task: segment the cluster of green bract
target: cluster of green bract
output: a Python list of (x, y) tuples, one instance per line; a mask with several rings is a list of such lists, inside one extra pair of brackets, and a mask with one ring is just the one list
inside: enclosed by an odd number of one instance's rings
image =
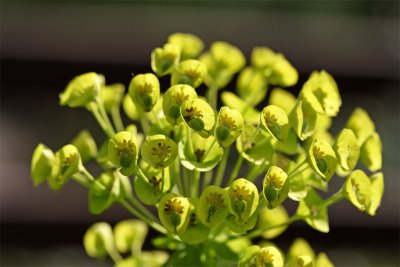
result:
[[(60, 96), (60, 104), (72, 107), (83, 107), (92, 113), (108, 137), (99, 148), (87, 130), (82, 131), (70, 143), (54, 153), (41, 143), (34, 152), (32, 162), (32, 175), (35, 186), (47, 180), (51, 189), (59, 191), (70, 178), (88, 188), (89, 208), (91, 213), (100, 214), (115, 203), (119, 203), (140, 220), (125, 220), (113, 228), (105, 222), (95, 224), (87, 232), (84, 239), (85, 249), (90, 256), (100, 258), (110, 255), (117, 266), (231, 266), (333, 266), (324, 252), (316, 256), (305, 240), (297, 239), (286, 255), (276, 246), (269, 241), (284, 231), (289, 224), (302, 220), (318, 231), (329, 232), (328, 207), (340, 200), (346, 199), (363, 212), (373, 216), (380, 204), (384, 186), (383, 175), (380, 171), (382, 163), (381, 141), (373, 122), (363, 109), (356, 108), (341, 131), (334, 138), (329, 132), (332, 118), (338, 114), (342, 102), (337, 84), (327, 71), (314, 71), (303, 85), (297, 97), (280, 87), (292, 87), (298, 82), (298, 72), (284, 56), (266, 47), (254, 47), (248, 67), (245, 57), (237, 47), (222, 41), (212, 43), (208, 51), (203, 52), (204, 44), (199, 38), (191, 34), (175, 33), (170, 36), (165, 46), (152, 50), (151, 67), (154, 73), (137, 74), (132, 78), (126, 94), (123, 84), (106, 85), (104, 76), (91, 72), (74, 77)], [(153, 240), (153, 246), (169, 251), (141, 251), (149, 226), (164, 235)], [(342, 188), (324, 200), (317, 191), (327, 191), (329, 181), (335, 174), (344, 179)], [(83, 164), (93, 159), (105, 170), (96, 179)], [(298, 202), (298, 210), (290, 217), (281, 204), (287, 199)], [(231, 83), (236, 76), (235, 93), (227, 91), (220, 93), (223, 106), (217, 110), (218, 91)], [(159, 77), (170, 77), (170, 88), (160, 88)], [(125, 126), (120, 114), (121, 105), (132, 124)], [(236, 163), (227, 169), (228, 156), (235, 157)], [(243, 163), (248, 172), (242, 177), (238, 177)], [(261, 110), (257, 108), (268, 96), (268, 105)], [(260, 245), (253, 245), (251, 239), (262, 237)], [(263, 186), (255, 186), (260, 177)], [(158, 217), (149, 206), (156, 208)], [(199, 96), (200, 91), (205, 91), (205, 96)]]

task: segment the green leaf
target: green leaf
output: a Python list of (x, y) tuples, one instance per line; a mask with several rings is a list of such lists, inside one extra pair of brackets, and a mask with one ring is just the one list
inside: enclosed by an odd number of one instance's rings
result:
[(54, 155), (53, 151), (43, 144), (41, 142), (35, 149), (33, 153), (31, 164), (31, 176), (35, 186), (37, 186), (44, 182), (50, 175), (51, 173), (54, 160)]
[(191, 86), (195, 88), (199, 87), (203, 82), (206, 77), (207, 73), (207, 69), (205, 65), (201, 61), (193, 59), (188, 59), (183, 61), (173, 69), (171, 76), (171, 85), (182, 84), (186, 84)]
[(169, 43), (168, 43), (163, 46), (163, 48), (159, 48), (159, 47), (154, 49), (151, 54), (151, 67), (154, 72), (160, 77), (170, 73), (174, 67), (175, 66), (179, 63), (180, 55), (180, 48), (176, 45)]
[(171, 165), (174, 161), (178, 153), (178, 147), (176, 143), (172, 140), (164, 135), (158, 134), (157, 135), (147, 136), (141, 147), (141, 155), (144, 160), (153, 167), (158, 169), (162, 169)]
[(267, 83), (266, 79), (262, 73), (262, 72), (258, 71), (254, 68), (250, 67), (245, 67), (240, 73), (238, 77), (237, 84), (237, 92), (240, 97), (249, 104), (253, 106), (257, 105), (265, 98), (267, 91)]
[(263, 109), (260, 117), (260, 121), (262, 129), (268, 132), (272, 136), (278, 140), (283, 141), (287, 139), (289, 128), (288, 117), (285, 111), (277, 106), (269, 105)]
[(355, 206), (362, 211), (366, 211), (370, 204), (372, 191), (371, 188), (371, 182), (367, 175), (361, 170), (355, 170), (348, 176), (344, 185), (344, 191), (347, 199)]
[(227, 191), (215, 185), (212, 185), (205, 188), (201, 195), (198, 203), (197, 204), (197, 213), (198, 217), (203, 224), (209, 227), (213, 227), (223, 222), (225, 218), (228, 214), (229, 196)]
[(104, 84), (104, 76), (93, 72), (89, 72), (75, 77), (74, 79), (69, 82), (66, 88), (60, 95), (60, 105), (67, 105), (72, 108), (77, 107), (81, 107), (85, 106), (91, 102), (95, 101), (96, 97), (98, 97), (101, 88)]
[(181, 59), (183, 60), (195, 58), (200, 54), (204, 47), (204, 44), (202, 40), (196, 36), (192, 34), (184, 33), (173, 33), (175, 34), (171, 34), (168, 38), (168, 43), (174, 44), (175, 45), (179, 47), (181, 52)]
[(81, 130), (78, 134), (71, 142), (78, 150), (81, 156), (82, 163), (83, 162), (85, 162), (97, 156), (97, 146), (92, 136), (89, 131), (85, 129), (86, 130)]
[(221, 93), (221, 98), (223, 103), (230, 108), (238, 111), (242, 114), (243, 118), (246, 122), (254, 124), (258, 124), (259, 123), (260, 113), (252, 106), (233, 93), (228, 91), (225, 91)]
[(148, 226), (143, 222), (139, 220), (131, 219), (129, 220), (125, 220), (120, 222), (116, 224), (114, 228), (115, 244), (119, 252), (123, 253), (130, 252), (134, 255), (137, 255), (141, 250), (147, 234), (148, 232)]
[(381, 201), (384, 191), (384, 177), (382, 171), (371, 176), (371, 190), (370, 205), (368, 206), (367, 213), (372, 216), (374, 216), (378, 207), (380, 206)]
[(372, 172), (379, 171), (382, 167), (382, 143), (380, 137), (378, 133), (373, 133), (370, 137), (369, 136), (363, 144), (360, 151), (360, 158), (362, 163)]
[(305, 217), (304, 221), (316, 230), (325, 233), (329, 232), (329, 226), (327, 208), (321, 204), (323, 204), (323, 200), (319, 196), (314, 190), (310, 189), (307, 194), (307, 195), (304, 199), (300, 200), (299, 205), (297, 210), (297, 214)]
[(186, 137), (180, 141), (178, 146), (179, 152), (179, 158), (182, 165), (186, 168), (191, 170), (195, 170), (203, 172), (209, 171), (215, 167), (221, 160), (223, 155), (223, 150), (215, 141), (215, 137), (210, 135), (209, 137), (205, 138), (196, 133), (191, 133), (190, 137)]
[(363, 109), (358, 107), (352, 113), (348, 119), (347, 123), (346, 124), (346, 128), (351, 129), (357, 137), (358, 143), (361, 147), (368, 137), (370, 137), (375, 131), (375, 127), (374, 123), (369, 116), (367, 112)]
[(109, 254), (115, 254), (116, 250), (114, 243), (114, 239), (112, 230), (109, 224), (105, 222), (100, 222), (92, 225), (86, 232), (84, 236), (83, 242), (86, 252), (89, 256), (94, 258), (103, 259)]
[(352, 130), (344, 128), (340, 133), (333, 147), (337, 157), (339, 165), (346, 171), (352, 171), (356, 165), (360, 154), (360, 150), (357, 139)]
[[(257, 225), (258, 228), (267, 228), (270, 226), (278, 225), (283, 223), (287, 221), (289, 219), (288, 214), (285, 208), (281, 205), (279, 205), (273, 209), (269, 209), (265, 207), (260, 209), (259, 212), (258, 220)], [(283, 233), (286, 229), (288, 225), (283, 225), (283, 226), (264, 231), (261, 235), (263, 238), (268, 239), (272, 239), (278, 236)]]
[(324, 140), (316, 138), (313, 141), (308, 151), (307, 159), (309, 163), (315, 172), (325, 181), (329, 181), (335, 172), (337, 164), (336, 154), (329, 143)]
[(150, 112), (156, 104), (158, 100), (160, 93), (160, 85), (158, 79), (154, 74), (150, 73), (144, 74), (139, 74), (133, 77), (130, 83), (129, 88), (129, 95), (132, 99), (136, 106), (139, 107), (146, 112)]
[(218, 115), (217, 122), (215, 129), (215, 136), (219, 144), (223, 147), (227, 147), (231, 145), (240, 136), (242, 132), (244, 127), (244, 123), (243, 118), (240, 112), (234, 109), (230, 109), (228, 106), (223, 106), (220, 110)]

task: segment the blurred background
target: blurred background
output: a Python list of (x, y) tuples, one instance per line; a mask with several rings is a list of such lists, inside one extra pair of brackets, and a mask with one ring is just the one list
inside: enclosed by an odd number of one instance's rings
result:
[[(305, 237), (317, 251), (325, 251), (337, 266), (399, 266), (399, 27), (399, 1), (282, 1), (152, 1), (146, 2), (110, 1), (88, 2), (66, 1), (1, 1), (1, 159), (0, 164), (1, 266), (109, 266), (110, 262), (96, 262), (85, 255), (81, 242), (84, 233), (90, 224), (105, 220), (113, 224), (130, 216), (117, 205), (98, 217), (90, 215), (87, 206), (87, 190), (71, 182), (60, 193), (53, 193), (44, 185), (35, 189), (30, 179), (30, 162), (32, 153), (37, 144), (43, 142), (55, 151), (68, 142), (83, 128), (89, 129), (99, 143), (105, 137), (89, 113), (82, 109), (70, 109), (58, 106), (58, 96), (72, 77), (85, 72), (93, 71), (104, 74), (108, 83), (120, 82), (128, 85), (133, 74), (150, 71), (150, 54), (152, 49), (164, 44), (169, 34), (176, 32), (190, 32), (202, 38), (207, 46), (217, 40), (224, 40), (241, 48), (248, 58), (253, 47), (263, 45), (283, 53), (301, 74), (299, 84), (291, 89), (295, 95), (312, 70), (325, 69), (335, 77), (342, 95), (343, 105), (339, 116), (334, 120), (333, 133), (343, 127), (353, 108), (360, 106), (367, 110), (374, 121), (383, 141), (385, 188), (382, 204), (375, 217), (370, 217), (357, 211), (352, 205), (344, 201), (330, 208), (329, 212), (331, 228), (330, 234), (321, 234), (301, 223), (294, 224), (275, 242), (284, 249), (298, 236)], [(342, 181), (338, 178), (334, 182), (341, 185)]]

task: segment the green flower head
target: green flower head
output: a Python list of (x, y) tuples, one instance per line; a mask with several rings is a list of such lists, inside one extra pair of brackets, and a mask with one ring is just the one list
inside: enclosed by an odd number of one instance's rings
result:
[(218, 69), (222, 69), (232, 75), (236, 73), (245, 66), (246, 60), (242, 52), (237, 47), (225, 42), (219, 41), (212, 43), (210, 49), (210, 53), (214, 63)]
[(160, 220), (163, 225), (169, 232), (178, 234), (183, 233), (186, 229), (189, 223), (190, 219), (190, 209), (191, 205), (188, 199), (177, 195), (172, 193), (169, 193), (162, 198), (159, 203), (158, 209), (158, 213)]
[(224, 105), (228, 106), (229, 108), (234, 109), (238, 111), (242, 114), (243, 118), (246, 122), (254, 124), (258, 124), (259, 122), (260, 112), (258, 112), (255, 108), (233, 93), (228, 91), (224, 91), (221, 95), (221, 99)]
[(341, 132), (338, 137), (333, 147), (337, 157), (338, 163), (343, 170), (348, 171), (352, 171), (356, 165), (359, 157), (360, 151), (357, 138), (356, 137), (352, 130), (344, 128)]
[(209, 227), (213, 227), (221, 223), (225, 218), (228, 214), (229, 211), (228, 206), (229, 200), (229, 196), (227, 191), (215, 185), (211, 185), (206, 188), (201, 195), (201, 196), (197, 205), (197, 213), (198, 217), (203, 224)]
[(121, 103), (122, 99), (124, 95), (125, 89), (124, 85), (119, 83), (117, 84), (113, 84), (105, 86), (102, 87), (100, 91), (100, 97), (103, 103), (104, 107), (107, 112), (111, 112), (114, 109), (119, 107)]
[(171, 75), (171, 85), (182, 84), (186, 84), (196, 88), (202, 84), (204, 79), (207, 74), (207, 69), (205, 65), (201, 62), (197, 60), (191, 59), (187, 59), (189, 60), (182, 61), (173, 71)]
[(272, 105), (268, 105), (270, 106), (265, 107), (262, 112), (260, 118), (261, 126), (263, 130), (268, 132), (273, 137), (280, 141), (286, 140), (288, 134), (289, 128), (288, 117), (285, 111), (279, 107)]
[(135, 171), (137, 163), (138, 152), (137, 143), (135, 136), (131, 132), (123, 131), (116, 134), (109, 140), (108, 145), (108, 157), (112, 164), (122, 169), (120, 171), (123, 175), (128, 176), (132, 175)]
[(82, 167), (82, 164), (79, 152), (77, 148), (73, 145), (69, 144), (63, 147), (55, 153), (55, 157), (54, 159), (53, 166), (49, 180), (49, 184), (51, 189), (55, 190), (59, 190), (66, 183), (68, 178), (79, 172)]
[(317, 113), (312, 109), (311, 105), (307, 102), (299, 100), (289, 115), (290, 124), (299, 138), (299, 139), (303, 141), (314, 134), (315, 128), (317, 124)]
[(248, 103), (253, 106), (258, 104), (265, 98), (267, 91), (267, 82), (265, 77), (262, 72), (259, 71), (254, 68), (250, 67), (245, 67), (240, 73), (238, 77), (237, 84), (237, 90), (238, 94), (242, 99)]
[(204, 44), (202, 40), (196, 36), (192, 34), (184, 33), (174, 33), (168, 37), (168, 43), (175, 45), (179, 47), (181, 52), (181, 59), (183, 60), (190, 59), (194, 59), (200, 54), (204, 47)]
[(328, 73), (323, 70), (319, 72), (314, 71), (310, 76), (306, 83), (304, 84), (300, 93), (300, 97), (303, 101), (308, 102), (317, 113), (325, 114), (330, 117), (336, 116), (342, 103), (338, 88), (336, 83), (332, 76)]
[(195, 99), (191, 100), (188, 100), (182, 103), (180, 110), (181, 111), (181, 115), (185, 123), (192, 129), (197, 132), (202, 136), (205, 137), (209, 136), (210, 131), (214, 126), (215, 120), (215, 116), (214, 111), (208, 103), (203, 100), (199, 99)]
[(114, 229), (115, 245), (119, 252), (123, 253), (130, 252), (133, 254), (140, 253), (147, 234), (148, 232), (148, 228), (147, 224), (139, 220), (131, 219), (125, 220), (120, 222), (115, 225)]
[(367, 209), (367, 213), (372, 216), (374, 216), (378, 207), (380, 206), (381, 201), (384, 191), (384, 178), (383, 173), (379, 172), (371, 176), (371, 191), (370, 204)]
[(329, 143), (321, 139), (315, 138), (308, 150), (308, 159), (309, 163), (315, 172), (325, 181), (329, 181), (335, 172), (337, 164), (336, 154)]
[(142, 108), (146, 112), (150, 112), (153, 108), (157, 102), (160, 94), (160, 86), (159, 82), (157, 78), (154, 74), (150, 73), (140, 74), (133, 77), (130, 83), (129, 88), (129, 94), (136, 106)]
[(284, 263), (284, 260), (282, 255), (280, 251), (274, 246), (269, 246), (261, 248), (256, 257), (256, 266), (263, 267), (267, 266), (270, 267), (283, 267)]
[(99, 95), (100, 89), (104, 84), (105, 79), (102, 75), (92, 72), (78, 75), (72, 80), (69, 83), (64, 91), (60, 95), (60, 105), (67, 105), (70, 107), (76, 107), (85, 106), (96, 99)]
[(242, 224), (246, 222), (253, 214), (256, 210), (258, 205), (259, 199), (258, 191), (256, 186), (251, 182), (243, 178), (239, 178), (233, 182), (230, 186), (228, 190), (229, 196), (229, 209), (232, 214), (236, 217), (236, 223)]
[(141, 147), (141, 154), (143, 159), (148, 163), (155, 168), (160, 169), (167, 167), (172, 164), (176, 157), (178, 153), (178, 147), (176, 143), (172, 140), (164, 135), (160, 134), (156, 134), (158, 135), (147, 136), (146, 140), (143, 143)]
[(361, 162), (372, 172), (379, 171), (382, 167), (382, 145), (380, 137), (378, 133), (373, 133), (371, 136), (366, 139), (361, 148), (360, 154)]
[(103, 259), (109, 254), (113, 254), (116, 252), (116, 248), (114, 244), (114, 238), (113, 233), (111, 227), (108, 223), (104, 222), (100, 222), (92, 225), (86, 232), (83, 239), (83, 243), (87, 254), (91, 257), (99, 259)]
[(174, 67), (175, 66), (179, 63), (180, 55), (180, 48), (176, 45), (169, 43), (168, 43), (163, 46), (163, 48), (156, 48), (152, 51), (151, 56), (151, 67), (154, 72), (159, 76), (163, 76), (170, 73)]
[(284, 199), (288, 196), (289, 186), (287, 179), (288, 175), (280, 168), (275, 166), (271, 166), (266, 174), (264, 178), (263, 185), (263, 194), (266, 200), (267, 206), (269, 209), (273, 209), (282, 203)]
[(190, 100), (197, 99), (197, 94), (194, 88), (189, 85), (183, 84), (178, 84), (170, 87), (165, 93), (163, 97), (163, 104), (162, 102), (163, 111), (165, 115), (167, 120), (170, 124), (175, 125), (182, 121), (180, 113), (180, 108), (183, 102)]
[(218, 115), (217, 122), (215, 130), (215, 136), (217, 140), (222, 147), (226, 147), (231, 145), (240, 136), (242, 132), (244, 127), (244, 123), (243, 118), (240, 112), (236, 110), (232, 109), (226, 106), (222, 106), (220, 110)]
[(349, 201), (361, 211), (368, 211), (369, 205), (370, 207), (372, 193), (371, 182), (367, 175), (361, 170), (355, 170), (348, 176), (344, 185), (344, 189), (346, 197)]
[(31, 176), (35, 186), (37, 186), (43, 182), (50, 176), (54, 160), (54, 155), (53, 151), (43, 144), (39, 144), (35, 149), (33, 153), (31, 164)]
[(352, 113), (349, 118), (346, 124), (346, 128), (350, 129), (353, 131), (357, 138), (358, 142), (361, 148), (362, 145), (367, 139), (369, 137), (375, 132), (375, 127), (374, 123), (371, 119), (367, 112), (361, 108), (356, 108)]

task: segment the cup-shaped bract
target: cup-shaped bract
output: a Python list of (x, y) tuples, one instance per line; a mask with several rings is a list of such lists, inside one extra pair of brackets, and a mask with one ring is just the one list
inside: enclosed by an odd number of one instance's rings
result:
[(297, 256), (296, 261), (296, 267), (314, 267), (314, 265), (313, 261), (310, 256), (306, 255), (300, 255), (302, 256)]
[(345, 171), (352, 171), (356, 165), (360, 154), (360, 150), (357, 139), (355, 135), (352, 130), (346, 128), (342, 130), (337, 138), (333, 148), (336, 153), (336, 156), (338, 161), (338, 165)]
[(104, 222), (100, 222), (92, 225), (86, 232), (83, 239), (83, 242), (86, 253), (91, 257), (99, 259), (103, 259), (109, 254), (115, 254), (116, 250), (114, 243), (114, 238), (113, 233), (111, 227), (108, 223)]
[(207, 226), (203, 224), (201, 220), (200, 221), (198, 217), (198, 213), (196, 210), (198, 206), (197, 202), (197, 198), (195, 199), (191, 199), (192, 203), (193, 202), (197, 204), (191, 204), (189, 219), (189, 223), (186, 229), (183, 233), (179, 234), (179, 236), (183, 242), (190, 245), (194, 245), (202, 243), (207, 240), (210, 230)]
[(325, 114), (330, 117), (336, 116), (339, 111), (341, 104), (341, 99), (337, 85), (335, 81), (331, 75), (323, 70), (319, 72), (315, 71), (311, 74), (309, 78), (303, 86), (300, 93), (300, 98), (304, 101), (308, 102), (317, 113)]
[(315, 260), (315, 267), (334, 267), (334, 265), (325, 253), (321, 252), (321, 254), (320, 252)]
[(171, 34), (168, 38), (168, 43), (173, 44), (179, 47), (181, 54), (181, 60), (192, 59), (197, 57), (202, 51), (204, 47), (204, 44), (202, 40), (196, 36), (192, 34), (184, 33), (173, 33), (175, 34)]
[(210, 54), (213, 60), (213, 61), (217, 68), (227, 72), (231, 75), (236, 73), (245, 66), (246, 60), (244, 54), (240, 50), (240, 49), (233, 45), (226, 42), (218, 41), (211, 44), (210, 50)]
[(360, 154), (360, 158), (363, 165), (367, 167), (371, 172), (379, 171), (382, 167), (382, 145), (381, 140), (379, 134), (375, 132), (371, 136), (367, 138), (361, 147)]
[(273, 209), (279, 205), (285, 200), (288, 195), (289, 189), (289, 184), (288, 175), (280, 168), (275, 166), (271, 166), (267, 172), (264, 178), (263, 183), (263, 194), (265, 198), (268, 209)]
[(240, 73), (238, 77), (237, 84), (237, 92), (240, 97), (245, 101), (251, 105), (256, 105), (260, 103), (265, 97), (267, 92), (267, 82), (265, 76), (259, 71), (254, 68), (250, 67), (245, 67)]
[(113, 84), (107, 85), (102, 87), (100, 91), (100, 98), (102, 101), (104, 108), (107, 112), (111, 112), (114, 108), (119, 108), (120, 105), (125, 91), (125, 87), (123, 84), (117, 83), (118, 84)]
[(243, 100), (238, 96), (233, 93), (228, 91), (224, 91), (221, 95), (221, 99), (224, 105), (228, 106), (229, 108), (237, 110), (241, 113), (243, 117), (246, 122), (254, 124), (258, 124), (259, 122), (260, 113), (252, 106), (248, 103)]
[(202, 84), (207, 74), (207, 69), (205, 65), (201, 61), (193, 59), (190, 59), (180, 62), (172, 72), (171, 77), (171, 85), (182, 84), (186, 84), (196, 88)]
[(306, 197), (299, 201), (299, 205), (297, 211), (297, 215), (302, 216), (305, 222), (313, 228), (321, 232), (325, 233), (329, 232), (329, 225), (328, 218), (327, 207), (323, 205), (323, 201), (317, 193), (313, 189), (309, 189)]
[(160, 77), (170, 73), (174, 67), (175, 66), (179, 63), (180, 57), (180, 48), (176, 45), (170, 43), (166, 43), (162, 48), (159, 47), (154, 49), (151, 54), (151, 67), (154, 72)]
[(158, 78), (154, 74), (150, 73), (144, 74), (139, 74), (133, 77), (130, 83), (129, 88), (129, 95), (137, 107), (139, 107), (146, 112), (150, 112), (153, 108), (157, 102), (160, 94), (160, 86)]
[(252, 163), (256, 165), (263, 165), (268, 164), (271, 162), (274, 150), (272, 144), (272, 139), (269, 134), (257, 129), (256, 127), (250, 124), (245, 124), (244, 130), (241, 135), (237, 140), (236, 147), (241, 156)]
[(381, 201), (384, 191), (384, 177), (382, 172), (378, 172), (380, 173), (373, 174), (370, 178), (371, 182), (371, 192), (370, 203), (367, 209), (367, 213), (372, 216), (374, 216), (378, 207), (380, 206)]
[(256, 257), (256, 266), (263, 267), (267, 266), (270, 267), (283, 267), (284, 263), (284, 259), (283, 256), (279, 250), (274, 246), (269, 246), (261, 248)]
[(197, 204), (197, 213), (198, 217), (203, 224), (209, 227), (213, 227), (221, 223), (225, 218), (228, 214), (229, 210), (228, 206), (229, 204), (229, 196), (227, 191), (215, 185), (209, 186), (203, 191)]
[(78, 75), (72, 80), (68, 84), (66, 88), (60, 95), (60, 105), (67, 105), (70, 107), (76, 107), (85, 106), (91, 102), (95, 101), (99, 94), (101, 88), (104, 84), (105, 81), (104, 76), (93, 72)]
[(165, 93), (163, 97), (163, 102), (162, 104), (163, 112), (167, 120), (170, 124), (175, 125), (182, 121), (180, 112), (180, 108), (183, 102), (188, 100), (197, 99), (197, 94), (194, 88), (189, 85), (183, 84), (178, 84), (170, 87)]
[(97, 153), (97, 146), (92, 136), (89, 131), (85, 129), (85, 130), (80, 131), (78, 134), (71, 142), (78, 150), (80, 154), (82, 162), (85, 162), (91, 159), (96, 157)]
[(160, 220), (163, 225), (169, 232), (177, 234), (183, 233), (186, 229), (189, 223), (190, 217), (190, 210), (191, 204), (187, 198), (171, 193), (169, 193), (162, 198), (159, 203), (158, 209), (158, 213)]
[(306, 240), (302, 238), (298, 238), (294, 240), (294, 241), (291, 245), (287, 254), (286, 262), (287, 266), (297, 266), (296, 263), (297, 265), (296, 259), (297, 261), (298, 256), (307, 256), (313, 259), (315, 258), (315, 254), (312, 248)]
[(282, 224), (282, 226), (263, 231), (261, 236), (266, 239), (272, 239), (278, 236), (283, 233), (286, 229), (288, 225), (283, 225), (289, 218), (288, 214), (285, 208), (281, 204), (273, 209), (269, 209), (265, 207), (261, 208), (259, 211), (257, 224), (260, 229), (264, 228), (268, 228), (269, 226), (273, 226), (277, 225)]
[(252, 52), (251, 57), (251, 62), (254, 67), (259, 70), (263, 72), (266, 77), (268, 82), (272, 84), (286, 87), (295, 85), (298, 80), (298, 72), (284, 56), (280, 53), (276, 53), (268, 47), (255, 47)]
[(130, 252), (134, 255), (140, 253), (147, 234), (148, 232), (148, 228), (147, 224), (139, 220), (133, 219), (125, 220), (120, 222), (115, 225), (114, 229), (115, 245), (119, 252), (123, 253)]
[(367, 139), (369, 137), (375, 132), (375, 127), (374, 123), (371, 119), (367, 112), (363, 109), (358, 107), (352, 113), (348, 119), (346, 124), (346, 128), (351, 129), (357, 137), (360, 148), (362, 145)]
[(187, 125), (196, 132), (205, 138), (209, 136), (210, 132), (214, 126), (215, 122), (215, 115), (214, 111), (210, 105), (206, 101), (199, 99), (186, 100), (188, 101), (183, 102), (180, 109), (182, 118)]
[(256, 186), (251, 182), (243, 178), (239, 178), (234, 181), (230, 186), (228, 190), (229, 196), (229, 209), (232, 214), (236, 217), (236, 223), (242, 224), (246, 222), (253, 214), (256, 210), (258, 205), (259, 199), (258, 191)]
[(51, 173), (51, 175), (48, 180), (50, 188), (54, 190), (59, 190), (67, 181), (67, 179), (80, 171), (82, 167), (82, 163), (78, 149), (73, 145), (67, 144), (55, 153), (55, 156)]
[(191, 133), (191, 137), (187, 136), (179, 142), (179, 157), (182, 165), (188, 169), (193, 170), (204, 172), (211, 170), (213, 168), (220, 162), (224, 152), (220, 146), (216, 144), (215, 137), (211, 135), (206, 138), (201, 137), (198, 133)]
[(313, 141), (308, 150), (307, 158), (310, 165), (317, 174), (325, 181), (329, 181), (335, 172), (337, 166), (337, 162), (336, 155), (333, 149), (329, 143), (322, 139), (317, 138), (313, 140)]
[(121, 189), (121, 184), (118, 176), (111, 172), (105, 172), (98, 177), (91, 185), (89, 192), (89, 209), (91, 213), (97, 215), (103, 212), (107, 209), (120, 197)]
[(164, 135), (160, 134), (156, 134), (158, 135), (147, 136), (141, 147), (141, 155), (144, 160), (153, 167), (158, 169), (162, 169), (172, 164), (176, 157), (178, 153), (178, 147), (176, 143), (172, 140)]
[(283, 141), (287, 139), (289, 128), (289, 123), (288, 117), (285, 111), (277, 106), (269, 105), (264, 108), (261, 113), (260, 120), (261, 125), (262, 129), (266, 131), (279, 141)]
[(296, 105), (293, 109), (289, 115), (290, 124), (299, 138), (299, 139), (303, 141), (314, 134), (317, 118), (317, 113), (314, 111), (309, 103), (304, 101), (298, 101)]
[(370, 206), (372, 193), (371, 182), (367, 175), (361, 170), (355, 170), (348, 176), (344, 185), (344, 190), (346, 198), (356, 207), (361, 211), (367, 211), (368, 207)]
[(243, 130), (244, 126), (244, 122), (243, 117), (240, 112), (234, 109), (231, 109), (226, 106), (222, 106), (219, 112), (215, 129), (215, 136), (219, 144), (223, 147), (227, 147), (231, 145), (241, 134)]
[(125, 113), (129, 119), (137, 121), (138, 119), (139, 121), (139, 112), (137, 107), (130, 96), (128, 95), (130, 94), (126, 94), (123, 98), (122, 102), (122, 106)]
[(290, 113), (296, 105), (296, 99), (294, 95), (287, 91), (283, 89), (278, 88), (274, 88), (271, 92), (269, 99), (269, 104), (277, 106), (284, 110), (287, 114), (291, 114)]
[(112, 164), (113, 164), (117, 167), (121, 168), (120, 171), (123, 175), (128, 176), (132, 175), (135, 171), (137, 165), (138, 151), (137, 142), (135, 137), (132, 132), (124, 131), (120, 131), (122, 132), (117, 133), (109, 139), (108, 146), (108, 158)]
[(256, 266), (256, 259), (257, 255), (261, 248), (257, 245), (253, 245), (248, 247), (247, 247), (242, 254), (238, 264), (238, 267), (247, 267)]
[(54, 160), (54, 154), (52, 150), (43, 144), (41, 142), (35, 149), (32, 156), (31, 167), (31, 176), (35, 186), (37, 186), (43, 182), (50, 176)]

